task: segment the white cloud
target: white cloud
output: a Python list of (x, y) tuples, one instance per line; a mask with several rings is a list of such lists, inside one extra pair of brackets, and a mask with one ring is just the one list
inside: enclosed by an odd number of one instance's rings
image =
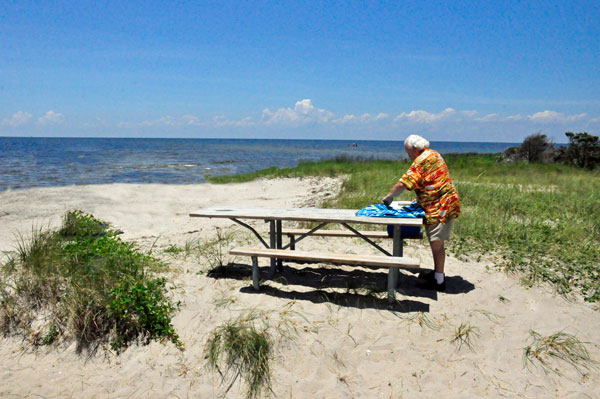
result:
[(304, 99), (296, 102), (294, 109), (288, 108), (281, 108), (276, 111), (272, 111), (267, 108), (262, 111), (262, 119), (266, 125), (282, 124), (284, 125), (297, 126), (309, 123), (325, 123), (331, 121), (333, 118), (334, 114), (328, 110), (315, 108), (310, 99)]
[(514, 115), (509, 116), (505, 119), (508, 121), (522, 121), (526, 118), (519, 114), (516, 114)]
[(252, 126), (256, 123), (253, 122), (251, 117), (247, 117), (240, 120), (228, 120), (223, 116), (215, 116), (212, 121), (212, 125), (216, 127), (226, 127), (230, 126), (237, 127), (243, 127)]
[(239, 120), (228, 120), (223, 116), (215, 116), (211, 121), (202, 121), (196, 116), (187, 114), (179, 117), (166, 116), (153, 120), (149, 120), (136, 123), (124, 122), (120, 122), (118, 125), (119, 128), (126, 128), (147, 127), (151, 128), (156, 127), (170, 127), (177, 128), (191, 126), (227, 127), (225, 126), (244, 127), (251, 126), (255, 124), (250, 116)]
[[(262, 126), (271, 126), (278, 128), (300, 127), (309, 125), (311, 133), (348, 137), (352, 135), (363, 137), (395, 137), (399, 129), (407, 131), (415, 129), (427, 135), (430, 140), (435, 140), (448, 135), (465, 140), (478, 140), (483, 137), (491, 141), (518, 141), (533, 131), (539, 130), (560, 140), (565, 140), (560, 134), (567, 130), (576, 131), (588, 129), (594, 135), (600, 122), (600, 116), (592, 117), (585, 113), (571, 115), (549, 110), (527, 114), (514, 114), (506, 116), (496, 112), (480, 113), (475, 110), (458, 110), (449, 106), (438, 113), (425, 110), (414, 110), (390, 115), (384, 112), (341, 114), (337, 115), (326, 109), (317, 108), (309, 98), (295, 102), (293, 107), (272, 110), (265, 108), (262, 112), (262, 117), (250, 116), (232, 119), (219, 115), (203, 120), (189, 114), (176, 117), (168, 116), (136, 123), (121, 122), (118, 127), (131, 128), (150, 128), (163, 127), (164, 131), (194, 127), (202, 127), (206, 130), (232, 128), (241, 129)], [(25, 122), (32, 116), (21, 112), (3, 121), (5, 125)], [(47, 119), (51, 119), (48, 112)]]
[(402, 121), (406, 121), (418, 123), (434, 123), (439, 121), (448, 119), (457, 115), (458, 115), (457, 111), (452, 108), (446, 108), (445, 110), (437, 114), (428, 112), (423, 110), (414, 110), (408, 113), (404, 112), (398, 115), (394, 120), (395, 122)]
[(64, 115), (60, 113), (57, 113), (52, 110), (48, 110), (42, 117), (38, 118), (37, 124), (42, 125), (49, 125), (62, 123), (64, 120)]
[(187, 114), (179, 117), (165, 116), (155, 120), (144, 121), (136, 123), (124, 122), (120, 122), (118, 125), (119, 128), (150, 127), (159, 127), (163, 126), (170, 127), (198, 126), (202, 124), (199, 119), (199, 118), (193, 115)]
[(353, 114), (344, 115), (343, 117), (331, 120), (334, 124), (346, 124), (350, 123), (357, 124), (366, 124), (378, 122), (383, 120), (389, 118), (389, 115), (384, 113), (380, 113), (375, 116), (368, 113), (364, 113), (363, 115), (357, 116)]
[(6, 126), (15, 127), (20, 126), (28, 122), (32, 117), (33, 116), (29, 113), (21, 111), (18, 111), (18, 112), (14, 114), (10, 117), (8, 118), (4, 118), (2, 121), (2, 125)]
[(544, 123), (564, 123), (580, 121), (586, 118), (588, 114), (584, 113), (573, 115), (565, 115), (561, 113), (554, 111), (546, 110), (542, 112), (538, 112), (528, 116), (528, 119), (535, 122)]
[(488, 114), (480, 118), (475, 118), (476, 121), (485, 122), (496, 122), (500, 121), (500, 119), (499, 115), (495, 113), (490, 113), (492, 114)]
[(335, 119), (331, 122), (338, 124), (344, 124), (356, 122), (357, 118), (356, 116), (352, 114), (347, 114), (349, 115), (344, 115), (343, 117)]

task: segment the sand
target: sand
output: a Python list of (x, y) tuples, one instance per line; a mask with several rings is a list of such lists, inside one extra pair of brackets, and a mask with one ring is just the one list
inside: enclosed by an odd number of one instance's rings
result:
[[(313, 206), (340, 189), (339, 179), (281, 179), (222, 185), (141, 185), (121, 184), (27, 189), (0, 193), (0, 250), (6, 255), (16, 246), (18, 233), (27, 235), (33, 228), (57, 227), (65, 211), (80, 208), (124, 231), (121, 237), (167, 261), (172, 267), (166, 274), (172, 283), (172, 296), (183, 304), (172, 321), (186, 348), (182, 352), (169, 342), (134, 345), (117, 355), (101, 348), (95, 355), (77, 354), (73, 343), (35, 349), (19, 337), (0, 337), (0, 398), (214, 398), (225, 393), (218, 375), (205, 369), (204, 346), (210, 332), (229, 320), (258, 313), (257, 326), (267, 325), (274, 344), (274, 358), (271, 366), (273, 398), (466, 398), (470, 397), (593, 398), (600, 392), (599, 370), (593, 368), (577, 370), (561, 360), (550, 364), (558, 373), (544, 371), (536, 362), (524, 368), (523, 348), (531, 342), (531, 329), (545, 336), (564, 331), (585, 342), (592, 358), (600, 361), (600, 313), (597, 306), (575, 297), (563, 298), (544, 285), (526, 289), (517, 277), (497, 271), (493, 254), (465, 262), (449, 255), (447, 260), (448, 292), (439, 294), (416, 288), (416, 275), (403, 272), (397, 294), (398, 304), (389, 309), (386, 298), (386, 272), (324, 265), (288, 265), (278, 281), (268, 282), (259, 294), (250, 289), (249, 259), (236, 258), (232, 273), (225, 276), (208, 274), (210, 259), (170, 254), (163, 251), (173, 245), (182, 246), (189, 241), (215, 239), (217, 232), (235, 232), (236, 242), (253, 241), (253, 237), (228, 220), (188, 218), (189, 211), (215, 204), (250, 206)], [(298, 247), (355, 253), (371, 253), (373, 248), (354, 239), (317, 239), (303, 241)], [(423, 267), (431, 268), (431, 255), (425, 242), (410, 241), (404, 254), (421, 258)], [(469, 344), (455, 341), (460, 326), (473, 328)], [(236, 382), (226, 396), (230, 398), (245, 397), (245, 384)], [(266, 232), (266, 223), (252, 222), (259, 231)]]

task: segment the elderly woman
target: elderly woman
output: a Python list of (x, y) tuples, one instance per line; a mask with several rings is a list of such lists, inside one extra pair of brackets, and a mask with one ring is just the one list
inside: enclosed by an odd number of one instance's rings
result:
[(460, 215), (460, 205), (458, 193), (453, 184), (446, 164), (439, 153), (429, 148), (429, 141), (417, 135), (411, 135), (405, 140), (404, 147), (406, 152), (413, 162), (409, 169), (382, 200), (383, 203), (389, 205), (395, 196), (399, 195), (407, 189), (415, 192), (419, 204), (426, 212), (425, 227), (432, 251), (434, 263), (434, 271), (420, 275), (420, 287), (444, 292), (446, 288), (444, 276), (445, 254), (444, 242), (449, 239), (454, 219)]

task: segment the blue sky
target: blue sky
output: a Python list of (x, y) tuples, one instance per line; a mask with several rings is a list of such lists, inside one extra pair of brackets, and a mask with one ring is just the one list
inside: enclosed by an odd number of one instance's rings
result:
[(596, 1), (435, 1), (277, 2), (255, 1), (4, 1), (0, 13), (0, 136), (313, 138), (332, 139), (382, 139), (401, 140), (409, 133), (419, 133), (431, 140), (517, 142), (538, 131), (564, 143), (566, 131), (583, 131), (600, 136), (600, 3)]

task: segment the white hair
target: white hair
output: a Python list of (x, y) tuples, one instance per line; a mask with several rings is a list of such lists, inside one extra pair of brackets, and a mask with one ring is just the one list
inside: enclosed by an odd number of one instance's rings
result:
[(428, 148), (430, 144), (429, 141), (422, 137), (418, 135), (409, 135), (406, 139), (404, 143), (406, 147), (419, 149), (423, 149)]

